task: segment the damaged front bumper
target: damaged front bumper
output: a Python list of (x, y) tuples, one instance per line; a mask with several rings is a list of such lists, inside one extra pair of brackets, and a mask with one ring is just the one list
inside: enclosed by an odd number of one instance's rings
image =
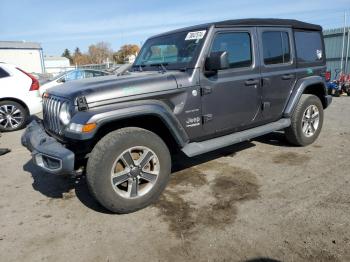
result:
[(48, 135), (45, 131), (41, 123), (34, 120), (29, 124), (21, 138), (22, 145), (26, 147), (31, 153), (34, 164), (47, 172), (54, 174), (70, 174), (74, 173), (75, 154), (71, 151), (66, 148), (63, 144), (59, 142), (54, 138)]

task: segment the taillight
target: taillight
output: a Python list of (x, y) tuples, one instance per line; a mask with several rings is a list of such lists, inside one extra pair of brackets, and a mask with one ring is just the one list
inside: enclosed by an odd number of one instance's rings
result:
[(30, 74), (19, 68), (16, 68), (20, 71), (25, 74), (29, 77), (31, 78), (32, 82), (31, 86), (30, 87), (29, 91), (34, 91), (39, 90), (40, 85), (38, 80), (33, 76)]

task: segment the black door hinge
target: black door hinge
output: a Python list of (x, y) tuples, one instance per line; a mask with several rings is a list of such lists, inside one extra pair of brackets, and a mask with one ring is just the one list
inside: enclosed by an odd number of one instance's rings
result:
[(88, 106), (85, 96), (80, 96), (82, 97), (78, 97), (77, 100), (78, 110), (80, 111), (84, 111), (88, 110)]
[(205, 123), (209, 122), (213, 119), (213, 115), (211, 114), (207, 114), (202, 116), (203, 123)]
[(263, 102), (262, 105), (262, 110), (265, 111), (270, 109), (271, 103), (269, 102)]
[(201, 90), (201, 94), (202, 96), (205, 95), (212, 93), (212, 88), (210, 87), (202, 87)]

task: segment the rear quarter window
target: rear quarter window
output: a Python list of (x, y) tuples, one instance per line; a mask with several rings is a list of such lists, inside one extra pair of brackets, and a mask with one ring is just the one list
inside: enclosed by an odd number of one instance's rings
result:
[(304, 64), (315, 63), (320, 64), (325, 61), (325, 56), (322, 37), (320, 32), (308, 31), (294, 31), (295, 39), (297, 57), (298, 64)]
[(10, 76), (9, 73), (2, 68), (0, 66), (0, 78), (2, 78)]

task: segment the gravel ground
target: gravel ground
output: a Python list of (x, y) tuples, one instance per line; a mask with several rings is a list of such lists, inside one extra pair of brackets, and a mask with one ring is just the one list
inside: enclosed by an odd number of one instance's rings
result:
[(114, 215), (102, 208), (89, 194), (84, 177), (77, 179), (50, 175), (40, 171), (31, 164), (29, 152), (19, 144), (22, 131), (4, 134), (0, 139), (0, 147), (11, 147), (12, 152), (0, 157), (0, 261), (219, 261), (258, 261), (262, 258), (284, 261), (350, 261), (350, 114), (350, 97), (336, 98), (330, 108), (326, 111), (323, 132), (315, 144), (304, 148), (290, 147), (279, 132), (192, 159), (181, 156), (175, 156), (175, 172), (168, 187), (157, 204), (135, 213), (126, 215)]

